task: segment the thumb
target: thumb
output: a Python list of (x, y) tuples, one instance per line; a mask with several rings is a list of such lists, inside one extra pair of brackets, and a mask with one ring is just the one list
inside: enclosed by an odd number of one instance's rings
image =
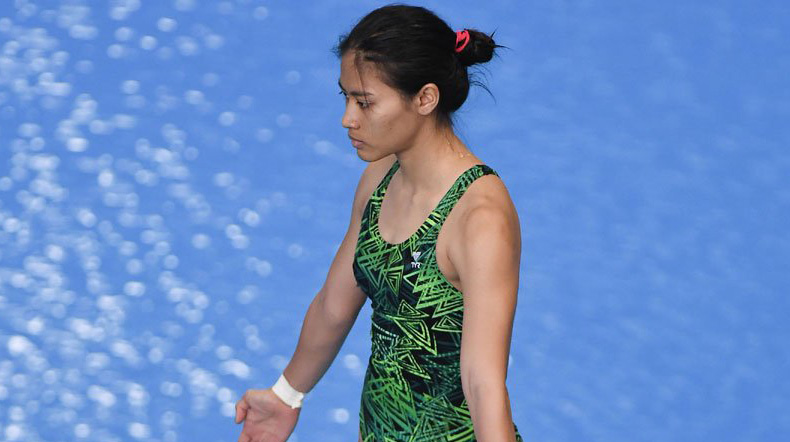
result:
[(249, 407), (244, 397), (236, 403), (236, 410), (235, 423), (240, 423), (246, 418), (247, 410)]

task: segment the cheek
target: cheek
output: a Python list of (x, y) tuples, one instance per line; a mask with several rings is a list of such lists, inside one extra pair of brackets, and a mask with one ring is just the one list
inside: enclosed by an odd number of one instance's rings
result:
[(391, 145), (401, 144), (405, 135), (412, 126), (412, 120), (401, 104), (392, 100), (376, 103), (365, 116), (365, 121), (367, 128), (366, 132), (372, 137), (371, 141), (378, 144)]
[(376, 116), (376, 126), (380, 131), (384, 132), (387, 137), (394, 135), (403, 129), (404, 125), (407, 121), (407, 115), (398, 107), (390, 105), (389, 108), (380, 109), (380, 111)]
[(388, 119), (383, 126), (383, 130), (386, 131), (386, 137), (394, 141), (398, 140), (399, 142), (408, 137), (414, 132), (414, 122), (407, 113), (400, 113), (392, 118)]

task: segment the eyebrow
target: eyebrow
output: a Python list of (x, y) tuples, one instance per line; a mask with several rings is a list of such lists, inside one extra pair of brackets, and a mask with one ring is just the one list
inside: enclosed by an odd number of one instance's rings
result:
[[(353, 96), (373, 96), (374, 94), (369, 92), (355, 91), (350, 91), (349, 94)], [(342, 85), (340, 81), (341, 80), (338, 80), (338, 84), (339, 88), (345, 92), (346, 92), (346, 90)]]

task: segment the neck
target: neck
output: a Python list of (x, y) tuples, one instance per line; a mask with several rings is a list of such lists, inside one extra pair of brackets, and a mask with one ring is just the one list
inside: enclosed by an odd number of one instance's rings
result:
[(455, 134), (452, 128), (438, 128), (431, 124), (425, 124), (416, 134), (410, 147), (397, 153), (396, 156), (400, 164), (399, 171), (404, 191), (415, 196), (423, 194), (430, 195), (444, 191), (447, 184), (448, 176), (456, 176), (459, 168), (465, 168), (479, 161)]

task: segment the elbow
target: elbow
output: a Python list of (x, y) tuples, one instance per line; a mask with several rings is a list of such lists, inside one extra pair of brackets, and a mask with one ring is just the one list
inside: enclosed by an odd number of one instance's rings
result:
[(350, 310), (340, 303), (334, 302), (327, 296), (325, 292), (320, 292), (316, 299), (316, 308), (325, 323), (333, 327), (345, 328), (354, 323), (358, 313)]
[(479, 382), (477, 382), (477, 378), (469, 374), (462, 373), (462, 389), (468, 403), (473, 402), (477, 391)]
[(484, 379), (479, 370), (473, 370), (474, 367), (464, 363), (467, 362), (462, 359), (461, 364), (461, 379), (463, 392), (468, 402), (471, 402), (477, 390), (481, 380)]
[(502, 391), (506, 391), (505, 379), (497, 379), (493, 376), (488, 377), (478, 376), (468, 374), (464, 375), (462, 372), (462, 389), (468, 403), (474, 403), (480, 400), (484, 396), (489, 393), (495, 394), (494, 393)]

